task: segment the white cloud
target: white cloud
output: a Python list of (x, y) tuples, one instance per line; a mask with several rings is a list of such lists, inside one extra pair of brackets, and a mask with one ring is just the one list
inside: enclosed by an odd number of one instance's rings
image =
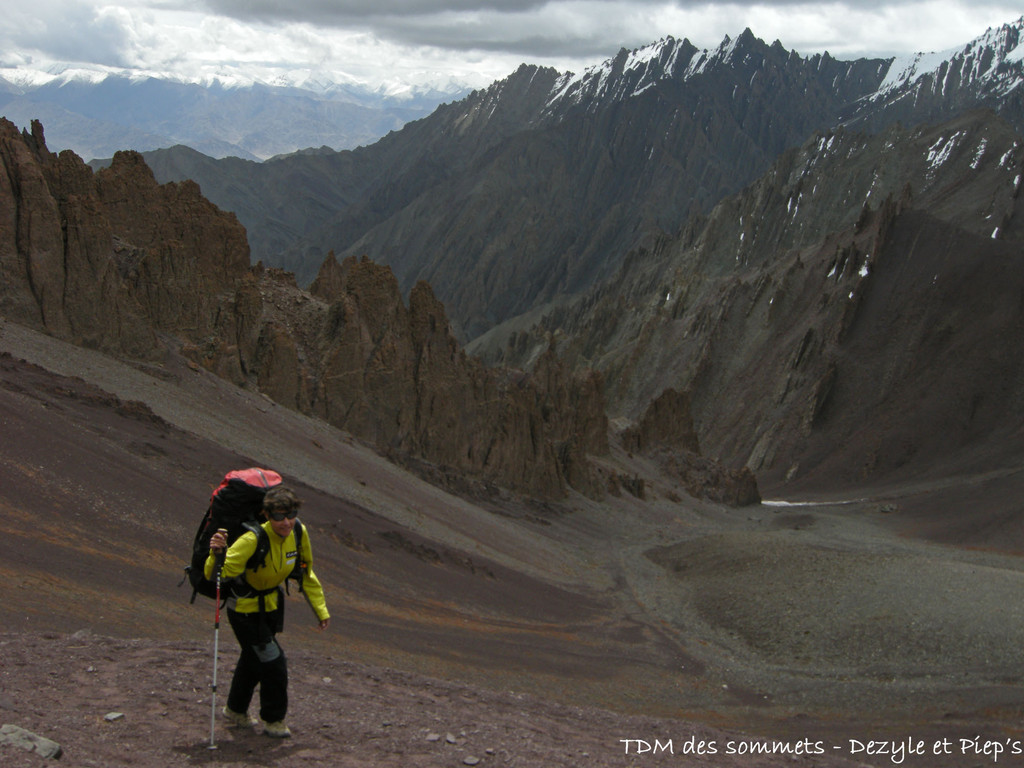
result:
[(620, 47), (635, 48), (669, 35), (688, 39), (699, 47), (710, 47), (748, 27), (760, 38), (809, 55), (827, 50), (837, 57), (882, 56), (945, 49), (968, 42), (991, 26), (1014, 21), (1022, 14), (1017, 0), (915, 0), (817, 3), (770, 0), (712, 3), (681, 0), (282, 0), (125, 0), (115, 5), (108, 0), (38, 0), (30, 6), (22, 4), (0, 16), (0, 55), (8, 65), (59, 61), (177, 73), (185, 77), (252, 75), (267, 79), (289, 72), (322, 71), (373, 84), (398, 80), (418, 82), (452, 77), (483, 85), (506, 75), (523, 61), (576, 70), (614, 55)]
[(699, 46), (714, 46), (727, 34), (734, 35), (749, 26), (760, 38), (779, 39), (788, 47), (790, 38), (798, 37), (810, 52), (820, 52), (830, 45), (854, 52), (910, 53), (955, 45), (981, 33), (989, 26), (1012, 21), (1022, 13), (1015, 0), (842, 0), (825, 4), (803, 0), (734, 0), (725, 3), (702, 0), (368, 0), (201, 0), (213, 12), (245, 20), (260, 19), (278, 22), (308, 22), (323, 27), (366, 30), (384, 39), (412, 45), (430, 45), (454, 50), (481, 49), (516, 54), (579, 56), (611, 55), (620, 47), (637, 47), (669, 34), (688, 38)]
[(124, 15), (115, 7), (98, 7), (82, 0), (40, 0), (30, 4), (18, 4), (0, 14), (0, 48), (8, 55), (23, 51), (39, 54), (51, 60), (83, 60), (110, 66), (124, 66), (124, 54), (132, 47), (127, 35)]

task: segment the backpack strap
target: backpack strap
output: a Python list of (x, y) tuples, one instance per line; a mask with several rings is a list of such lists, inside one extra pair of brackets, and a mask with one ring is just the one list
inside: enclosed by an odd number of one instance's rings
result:
[(246, 563), (245, 570), (251, 569), (256, 570), (264, 565), (270, 547), (269, 538), (266, 532), (259, 523), (252, 521), (248, 521), (243, 524), (243, 530), (255, 534), (257, 541), (257, 545), (253, 555), (249, 559)]
[[(289, 578), (298, 581), (298, 594), (304, 594), (304, 588), (303, 581), (308, 565), (303, 556), (303, 543), (304, 529), (300, 521), (296, 520), (294, 528), (296, 546), (297, 548), (297, 561)], [(287, 579), (286, 581), (286, 590), (287, 588)]]

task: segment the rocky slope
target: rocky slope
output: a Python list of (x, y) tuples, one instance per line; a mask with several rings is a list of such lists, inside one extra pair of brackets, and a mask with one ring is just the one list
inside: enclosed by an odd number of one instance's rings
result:
[(666, 387), (688, 393), (700, 445), (754, 471), (765, 488), (857, 488), (882, 480), (1015, 461), (1021, 451), (1020, 365), (1012, 351), (1021, 335), (1019, 259), (1022, 237), (1019, 195), (1024, 164), (1020, 134), (991, 112), (977, 112), (935, 127), (895, 128), (874, 136), (843, 130), (820, 134), (782, 157), (765, 177), (715, 208), (706, 219), (695, 219), (684, 234), (633, 254), (618, 276), (576, 303), (550, 313), (530, 330), (491, 342), (495, 357), (521, 365), (554, 340), (569, 363), (592, 366), (606, 374), (611, 417), (637, 418)]
[[(334, 768), (469, 766), (515, 765), (524, 768), (618, 767), (638, 759), (655, 766), (676, 765), (689, 739), (723, 753), (712, 764), (718, 768), (769, 768), (776, 766), (842, 768), (856, 764), (843, 756), (783, 758), (724, 754), (728, 744), (772, 746), (774, 740), (670, 718), (623, 714), (599, 708), (556, 703), (517, 691), (497, 691), (289, 648), (289, 657), (296, 688), (302, 688), (292, 707), (292, 739), (272, 742), (257, 731), (231, 730), (217, 723), (210, 750), (209, 709), (201, 689), (210, 676), (211, 650), (207, 643), (115, 638), (83, 630), (72, 633), (0, 634), (0, 645), (10, 666), (3, 673), (4, 691), (0, 706), (4, 719), (25, 723), (19, 727), (38, 737), (41, 732), (62, 750), (57, 765), (153, 768), (200, 763), (209, 766), (301, 766), (313, 763)], [(8, 744), (0, 732), (0, 756), (6, 768), (36, 768), (47, 763), (43, 754)], [(56, 689), (49, 681), (54, 678), (76, 683)], [(655, 738), (661, 743), (657, 755), (651, 754)], [(779, 743), (797, 749), (800, 740)], [(628, 756), (623, 739), (633, 739)], [(636, 742), (645, 733), (651, 741)]]
[[(951, 740), (940, 765), (967, 768), (980, 760), (959, 741), (1019, 745), (1024, 611), (1020, 607), (1022, 533), (1015, 517), (1023, 475), (1008, 471), (909, 487), (889, 487), (885, 497), (844, 503), (735, 509), (680, 497), (681, 490), (641, 457), (615, 453), (620, 468), (647, 476), (645, 499), (626, 493), (595, 502), (577, 494), (561, 504), (537, 505), (506, 497), (498, 510), (420, 481), (336, 429), (232, 385), (172, 353), (156, 364), (128, 363), (7, 322), (0, 327), (0, 532), (4, 539), (5, 597), (0, 606), (0, 720), (59, 742), (67, 765), (267, 764), (458, 765), (471, 756), (485, 765), (545, 766), (679, 764), (691, 739), (719, 749), (696, 759), (706, 766), (892, 764), (890, 757), (851, 750), (851, 740)], [(332, 627), (318, 634), (301, 600), (291, 596), (284, 636), (293, 683), (293, 739), (283, 744), (217, 727), (218, 751), (208, 752), (213, 609), (206, 600), (191, 606), (179, 582), (199, 516), (224, 470), (253, 464), (278, 468), (305, 500), (302, 517), (314, 540), (315, 568), (327, 591)], [(726, 754), (726, 744), (787, 749), (820, 742), (824, 754)], [(627, 755), (621, 739), (674, 740), (675, 753)], [(37, 765), (40, 756), (0, 743), (4, 766)], [(220, 674), (227, 677), (238, 649), (223, 626), (220, 635)], [(648, 423), (640, 444), (659, 438)]]

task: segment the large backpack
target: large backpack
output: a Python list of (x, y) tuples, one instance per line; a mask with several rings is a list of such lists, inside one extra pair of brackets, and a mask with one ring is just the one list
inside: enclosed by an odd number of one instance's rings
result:
[[(282, 483), (282, 477), (274, 471), (257, 467), (228, 472), (219, 486), (212, 492), (209, 507), (202, 519), (195, 535), (190, 565), (185, 568), (187, 577), (193, 588), (192, 603), (198, 593), (214, 599), (217, 595), (216, 584), (204, 577), (204, 566), (208, 556), (210, 539), (219, 528), (228, 530), (228, 547), (247, 530), (256, 533), (258, 542), (266, 542), (266, 536), (260, 525), (260, 517), (264, 496), (269, 489)], [(261, 560), (259, 546), (253, 559)]]

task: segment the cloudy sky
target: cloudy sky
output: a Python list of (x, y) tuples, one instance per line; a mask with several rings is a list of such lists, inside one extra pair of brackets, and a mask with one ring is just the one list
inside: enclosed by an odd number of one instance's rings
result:
[(523, 61), (577, 71), (614, 55), (621, 47), (634, 48), (670, 35), (708, 49), (748, 28), (769, 43), (776, 39), (805, 56), (829, 50), (835, 57), (884, 56), (951, 49), (984, 33), (987, 28), (1018, 20), (1024, 12), (1021, 0), (839, 0), (830, 3), (789, 0), (710, 2), (699, 0), (121, 0), (116, 5), (104, 0), (37, 0), (15, 3), (0, 15), (0, 67), (43, 68), (55, 62), (175, 73), (185, 77), (252, 76), (268, 79), (288, 73), (320, 72), (369, 84), (440, 82), (448, 78), (483, 86), (510, 73)]

